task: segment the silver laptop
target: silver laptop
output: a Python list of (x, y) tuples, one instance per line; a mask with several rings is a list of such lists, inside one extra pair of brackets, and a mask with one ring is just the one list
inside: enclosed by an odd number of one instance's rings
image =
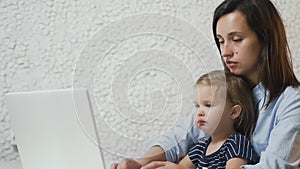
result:
[(89, 100), (88, 94), (86, 89), (59, 89), (61, 90), (38, 91), (29, 92), (11, 93), (6, 94), (5, 98), (12, 128), (14, 132), (20, 156), (23, 169), (104, 169), (105, 165), (101, 151), (93, 117), (92, 110)]

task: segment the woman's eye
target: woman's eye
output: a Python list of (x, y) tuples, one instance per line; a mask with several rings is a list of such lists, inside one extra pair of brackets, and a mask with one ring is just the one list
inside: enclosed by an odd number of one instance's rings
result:
[(225, 42), (221, 40), (218, 41), (219, 44), (223, 44)]
[(217, 39), (219, 44), (223, 44), (224, 43), (224, 39), (221, 37), (216, 37), (216, 39)]
[(240, 42), (244, 39), (240, 38), (237, 38), (232, 40), (235, 42)]

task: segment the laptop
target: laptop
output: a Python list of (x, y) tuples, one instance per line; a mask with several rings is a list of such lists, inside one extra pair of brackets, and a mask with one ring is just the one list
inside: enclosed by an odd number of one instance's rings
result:
[(11, 127), (14, 133), (23, 169), (105, 169), (105, 165), (99, 144), (99, 139), (96, 131), (96, 127), (92, 112), (92, 108), (89, 99), (88, 93), (86, 89), (60, 89), (58, 90), (37, 91), (27, 92), (7, 93), (5, 97), (8, 112), (10, 117)]

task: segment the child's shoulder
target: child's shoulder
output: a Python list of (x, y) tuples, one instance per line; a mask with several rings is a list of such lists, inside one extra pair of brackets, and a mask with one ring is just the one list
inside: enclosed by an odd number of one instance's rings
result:
[(246, 144), (250, 143), (249, 139), (244, 135), (240, 133), (236, 133), (234, 134), (233, 134), (227, 139), (225, 143), (237, 145), (241, 143), (245, 144), (246, 142)]
[(211, 137), (209, 136), (204, 136), (206, 137), (199, 138), (198, 143), (201, 143), (206, 144), (210, 143), (211, 139)]
[(244, 134), (240, 133), (237, 132), (237, 133), (231, 135), (228, 139), (246, 139), (249, 140), (247, 138)]
[(251, 143), (247, 137), (240, 133), (237, 133), (232, 135), (225, 141), (223, 148), (224, 152), (226, 152), (226, 157), (227, 155), (228, 159), (237, 157), (247, 159), (248, 162), (253, 163), (257, 163), (259, 159), (259, 157), (251, 144)]

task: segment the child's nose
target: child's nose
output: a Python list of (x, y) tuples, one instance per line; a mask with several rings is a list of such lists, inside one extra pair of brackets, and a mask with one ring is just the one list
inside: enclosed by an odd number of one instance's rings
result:
[(205, 116), (205, 114), (204, 110), (202, 110), (199, 108), (198, 112), (198, 116)]

